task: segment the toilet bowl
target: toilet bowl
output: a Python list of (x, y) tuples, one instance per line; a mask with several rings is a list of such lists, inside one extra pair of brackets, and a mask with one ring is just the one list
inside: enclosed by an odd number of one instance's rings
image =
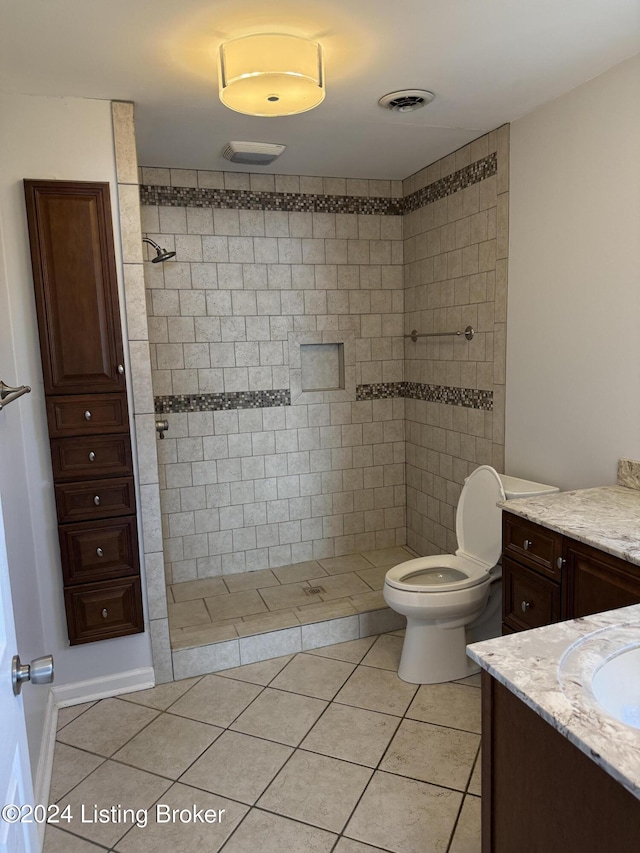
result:
[(559, 490), (555, 487), (498, 474), (491, 466), (482, 465), (466, 478), (460, 497), (456, 517), (456, 531), (458, 547), (455, 554), (421, 557), (398, 564), (387, 572), (383, 589), (384, 597), (389, 607), (408, 618), (398, 676), (409, 683), (427, 684), (459, 679), (478, 671), (478, 667), (466, 656), (467, 627), (471, 625), (480, 632), (486, 632), (488, 623), (499, 635), (499, 621), (496, 628), (501, 571), (497, 565), (501, 549), (501, 510), (497, 505), (498, 501), (519, 497), (528, 497)]

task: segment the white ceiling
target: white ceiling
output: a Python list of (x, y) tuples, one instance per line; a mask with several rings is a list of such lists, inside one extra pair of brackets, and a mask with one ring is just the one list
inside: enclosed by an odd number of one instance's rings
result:
[[(403, 178), (502, 123), (513, 120), (637, 53), (640, 47), (640, 0), (359, 0), (176, 0), (0, 0), (0, 85), (4, 91), (34, 94), (134, 100), (140, 164), (189, 168), (244, 170), (219, 157), (224, 144), (231, 139), (285, 143), (288, 150), (265, 172), (394, 179)], [(247, 32), (286, 31), (316, 38), (324, 45), (327, 94), (324, 103), (309, 113), (283, 118), (252, 118), (229, 111), (218, 101), (216, 51), (221, 41)], [(385, 93), (403, 88), (427, 88), (436, 92), (436, 100), (422, 111), (397, 115), (380, 109), (376, 100)]]

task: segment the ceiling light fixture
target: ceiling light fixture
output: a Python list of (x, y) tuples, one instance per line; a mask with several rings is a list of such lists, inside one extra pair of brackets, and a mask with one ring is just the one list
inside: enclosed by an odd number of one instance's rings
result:
[(311, 110), (322, 102), (325, 96), (322, 50), (318, 43), (303, 37), (280, 34), (257, 34), (236, 38), (222, 44), (219, 51), (219, 76), (220, 98), (223, 104), (234, 111), (255, 116), (278, 116), (291, 115)]

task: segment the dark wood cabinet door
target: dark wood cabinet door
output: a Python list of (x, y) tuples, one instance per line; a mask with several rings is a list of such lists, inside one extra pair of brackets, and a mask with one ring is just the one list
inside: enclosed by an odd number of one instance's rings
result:
[(640, 603), (640, 569), (632, 564), (585, 545), (568, 540), (565, 550), (566, 565), (564, 571), (563, 594), (563, 618), (576, 618), (600, 612)]
[(45, 389), (45, 394), (77, 394), (124, 390), (124, 376), (118, 370), (123, 358), (109, 187), (108, 183), (95, 183), (25, 180), (25, 191)]
[(483, 671), (482, 679), (482, 853), (638, 853), (640, 834), (640, 811), (638, 800), (600, 767), (505, 687)]

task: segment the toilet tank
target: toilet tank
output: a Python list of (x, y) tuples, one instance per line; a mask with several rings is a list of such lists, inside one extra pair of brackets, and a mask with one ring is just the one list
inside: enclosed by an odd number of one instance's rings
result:
[(528, 498), (560, 491), (558, 487), (553, 486), (519, 478), (503, 474), (498, 474), (501, 479), (507, 500), (522, 498)]

